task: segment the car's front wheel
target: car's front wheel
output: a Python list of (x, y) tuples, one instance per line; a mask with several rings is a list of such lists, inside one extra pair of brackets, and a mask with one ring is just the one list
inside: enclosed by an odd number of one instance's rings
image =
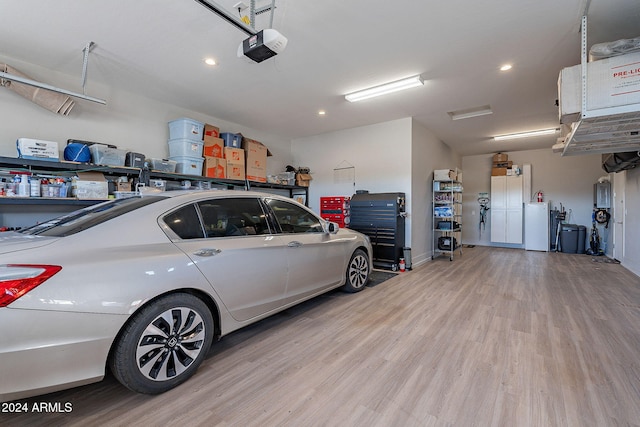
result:
[(156, 394), (164, 392), (186, 381), (196, 370), (206, 356), (213, 340), (214, 324), (210, 310), (202, 300), (190, 294), (180, 293), (162, 297), (143, 308), (132, 317), (120, 335), (112, 351), (110, 359), (110, 367), (115, 377), (128, 388), (137, 392), (149, 394)]
[(369, 262), (369, 258), (365, 252), (361, 249), (357, 249), (352, 255), (347, 267), (345, 285), (341, 288), (347, 292), (357, 292), (363, 289), (369, 279), (369, 273), (370, 269)]

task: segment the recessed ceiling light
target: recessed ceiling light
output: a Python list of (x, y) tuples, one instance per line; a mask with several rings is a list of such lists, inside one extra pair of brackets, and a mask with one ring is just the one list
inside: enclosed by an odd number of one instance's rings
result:
[(499, 140), (512, 139), (531, 137), (546, 135), (553, 134), (559, 131), (559, 128), (555, 128), (551, 129), (547, 129), (525, 132), (509, 134), (494, 136), (493, 139), (497, 141)]
[(501, 72), (502, 71), (507, 71), (511, 69), (512, 69), (512, 65), (510, 64), (505, 64), (500, 67)]
[(318, 113), (318, 115), (322, 116), (326, 115), (326, 111), (324, 110), (319, 110)]
[(204, 61), (206, 64), (211, 66), (216, 65), (216, 63), (215, 59), (211, 58), (206, 58)]
[(451, 118), (453, 120), (458, 120), (475, 117), (492, 114), (493, 112), (491, 109), (490, 105), (486, 105), (477, 107), (447, 112), (447, 113)]

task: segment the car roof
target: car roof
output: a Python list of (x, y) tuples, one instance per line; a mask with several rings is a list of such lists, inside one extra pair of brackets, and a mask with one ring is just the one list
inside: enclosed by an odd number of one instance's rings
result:
[(267, 197), (290, 201), (296, 203), (296, 201), (288, 197), (277, 194), (256, 191), (234, 190), (180, 190), (148, 193), (146, 195), (184, 199), (184, 201), (193, 201), (207, 198), (250, 197)]

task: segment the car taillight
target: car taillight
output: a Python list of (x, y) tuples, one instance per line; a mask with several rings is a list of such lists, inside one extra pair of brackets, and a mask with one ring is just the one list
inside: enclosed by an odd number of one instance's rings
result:
[(62, 266), (50, 265), (12, 264), (0, 265), (0, 307), (5, 307), (23, 295), (41, 284), (61, 270)]

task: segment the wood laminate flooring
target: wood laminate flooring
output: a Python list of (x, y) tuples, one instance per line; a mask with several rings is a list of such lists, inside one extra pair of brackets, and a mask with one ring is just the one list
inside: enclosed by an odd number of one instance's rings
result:
[(452, 262), (443, 256), (357, 294), (329, 293), (228, 336), (215, 345), (196, 375), (183, 385), (160, 396), (138, 395), (123, 388), (110, 376), (100, 383), (22, 401), (29, 403), (50, 402), (71, 403), (71, 412), (0, 415), (0, 426), (100, 425), (105, 426), (167, 425), (200, 426), (640, 426), (640, 279), (619, 265), (595, 262), (589, 256), (482, 247), (469, 248)]

